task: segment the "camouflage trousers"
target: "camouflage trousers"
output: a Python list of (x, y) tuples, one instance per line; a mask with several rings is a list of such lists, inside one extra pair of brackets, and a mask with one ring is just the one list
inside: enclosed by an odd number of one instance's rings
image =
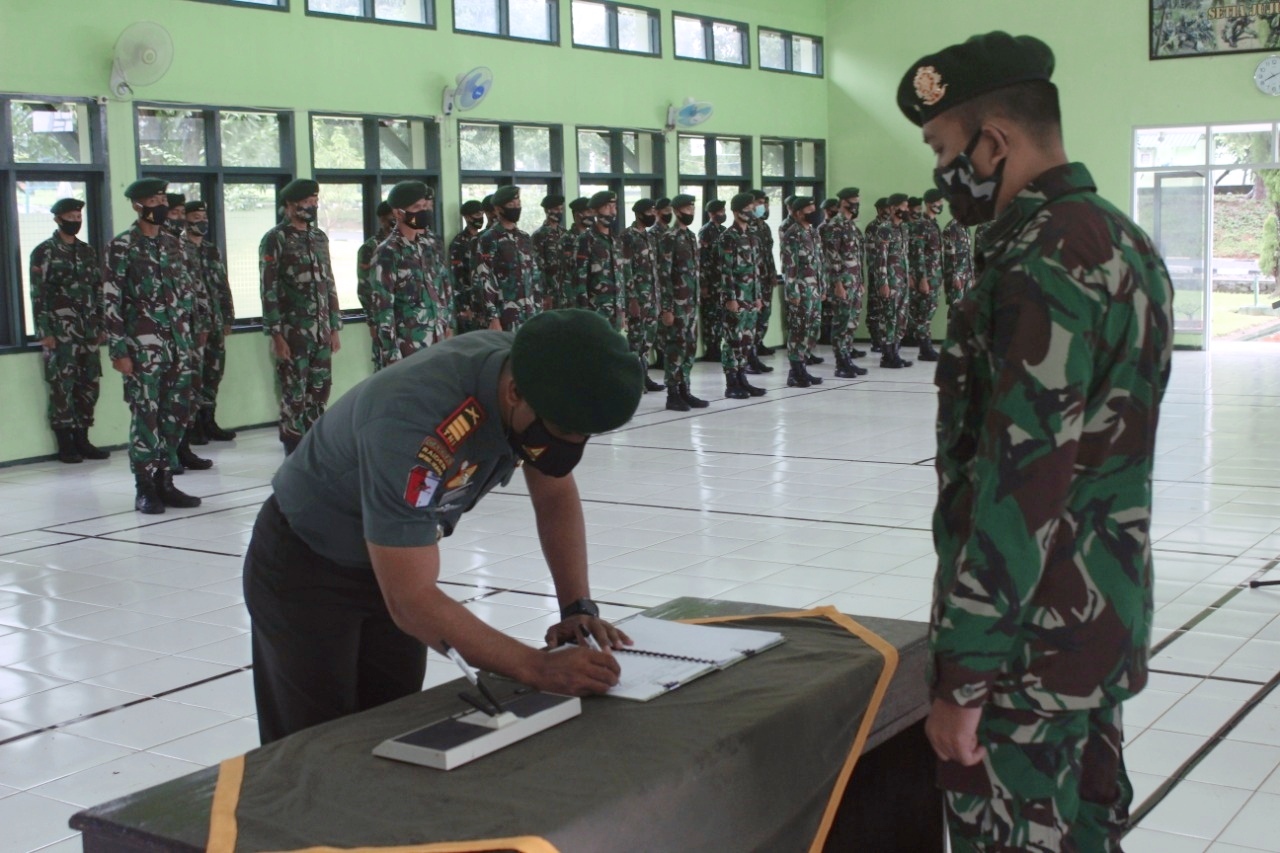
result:
[(631, 351), (647, 362), (649, 353), (655, 348), (659, 334), (658, 306), (651, 292), (647, 298), (636, 299), (637, 311), (632, 313), (629, 299), (628, 309), (627, 336)]
[(675, 311), (673, 325), (660, 327), (659, 334), (664, 355), (664, 383), (670, 390), (682, 383), (689, 384), (692, 367), (697, 348), (697, 325), (693, 305)]
[(930, 292), (926, 294), (917, 289), (912, 289), (909, 298), (909, 327), (921, 345), (932, 340), (932, 320), (938, 308), (939, 296), (938, 287), (931, 285)]
[(516, 332), (524, 322), (525, 323), (538, 313), (542, 302), (531, 297), (522, 297), (504, 294), (502, 306), (499, 318), (503, 331)]
[(866, 293), (866, 318), (869, 337), (873, 345), (879, 346), (883, 345), (883, 329), (882, 325), (883, 317), (883, 301), (879, 294), (878, 287), (869, 286)]
[(276, 359), (276, 371), (280, 401), (279, 433), (282, 439), (286, 437), (300, 438), (324, 412), (330, 394), (332, 350), (327, 341), (323, 343), (313, 338), (307, 338), (290, 331), (286, 336), (291, 352), (291, 360)]
[(622, 332), (625, 328), (623, 307), (620, 296), (617, 292), (599, 292), (592, 295), (590, 301), (586, 306), (589, 310), (593, 310), (609, 322), (616, 331)]
[(99, 395), (102, 368), (99, 345), (59, 340), (54, 347), (44, 352), (44, 371), (49, 390), (47, 414), (52, 429), (87, 429), (93, 425), (95, 408)]
[(786, 343), (789, 361), (793, 363), (802, 362), (811, 354), (820, 333), (822, 303), (814, 290), (808, 288), (800, 297), (799, 305), (789, 301), (786, 305)]
[(216, 327), (210, 331), (204, 350), (202, 366), (202, 380), (200, 406), (211, 411), (215, 406), (219, 387), (225, 373), (226, 357), (226, 339), (223, 328)]
[(777, 290), (776, 285), (762, 287), (762, 297), (763, 303), (762, 307), (758, 312), (755, 328), (754, 344), (758, 345), (763, 343), (768, 331), (773, 311), (773, 303), (774, 295)]
[(904, 334), (907, 317), (907, 295), (905, 287), (891, 286), (889, 296), (884, 298), (876, 294), (875, 299), (877, 324), (881, 346), (898, 346)]
[(938, 782), (944, 793), (952, 853), (1097, 853), (1120, 850), (1121, 835), (1125, 831), (1133, 792), (1124, 769), (1121, 745), (1123, 731), (1120, 706), (1070, 712), (1015, 711), (986, 705), (977, 736), (989, 753), (982, 763), (968, 768), (947, 761), (939, 763)]
[(368, 326), (370, 332), (371, 344), (371, 362), (373, 366), (373, 371), (376, 372), (385, 367), (383, 350), (379, 343), (377, 336), (377, 328), (376, 324), (369, 323)]
[(833, 295), (829, 301), (833, 308), (831, 330), (831, 338), (833, 350), (847, 358), (851, 357), (855, 341), (855, 334), (858, 326), (863, 305), (863, 286), (847, 286), (847, 299), (840, 299)]
[(945, 300), (948, 308), (952, 308), (964, 296), (965, 291), (957, 286), (954, 279), (950, 279), (944, 282), (945, 290)]
[(703, 351), (714, 353), (719, 349), (723, 338), (722, 321), (723, 310), (718, 297), (714, 292), (704, 297), (700, 298), (698, 312), (702, 338)]
[(175, 469), (178, 465), (177, 450), (191, 417), (193, 399), (189, 383), (190, 375), (185, 355), (170, 341), (157, 348), (132, 353), (132, 374), (123, 377), (124, 398), (131, 412), (129, 458), (131, 471), (136, 475), (152, 476), (158, 471)]
[(203, 384), (205, 347), (193, 343), (189, 348), (185, 357), (184, 375), (182, 380), (182, 384), (190, 397), (189, 409), (190, 415), (187, 425), (192, 425), (203, 403)]
[(755, 346), (758, 317), (759, 312), (754, 306), (754, 302), (738, 304), (750, 304), (751, 308), (744, 308), (737, 312), (723, 310), (723, 344), (721, 348), (721, 364), (725, 371), (735, 371), (745, 369), (750, 349)]

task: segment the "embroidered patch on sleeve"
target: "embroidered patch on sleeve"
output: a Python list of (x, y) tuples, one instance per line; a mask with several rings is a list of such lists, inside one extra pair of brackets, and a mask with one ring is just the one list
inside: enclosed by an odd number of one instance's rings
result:
[(441, 482), (441, 478), (423, 466), (416, 466), (409, 472), (405, 493), (405, 499), (408, 504), (416, 508), (422, 508), (428, 506)]
[(454, 451), (485, 421), (486, 415), (485, 410), (474, 397), (469, 397), (447, 418), (436, 428), (436, 434), (442, 439), (449, 450)]
[(470, 463), (464, 461), (457, 474), (446, 483), (446, 488), (450, 490), (459, 489), (469, 485), (478, 469), (478, 464)]
[(454, 458), (440, 440), (430, 435), (423, 440), (416, 457), (428, 466), (439, 476), (443, 476), (453, 463)]

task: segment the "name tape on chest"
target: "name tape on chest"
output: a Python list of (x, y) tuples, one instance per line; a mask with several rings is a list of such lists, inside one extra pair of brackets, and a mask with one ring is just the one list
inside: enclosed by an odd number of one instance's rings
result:
[(469, 397), (447, 418), (436, 428), (436, 433), (443, 441), (449, 451), (456, 451), (461, 444), (483, 424), (486, 418), (485, 410), (474, 397)]

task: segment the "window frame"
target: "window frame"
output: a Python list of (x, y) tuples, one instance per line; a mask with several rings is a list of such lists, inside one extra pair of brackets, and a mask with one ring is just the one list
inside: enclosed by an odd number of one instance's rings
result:
[[(741, 191), (755, 186), (752, 160), (754, 139), (749, 135), (721, 134), (678, 133), (676, 144), (677, 187), (682, 191), (684, 187), (699, 186), (702, 193), (701, 209), (696, 214), (701, 222), (706, 222), (705, 208), (709, 199), (718, 198), (722, 187), (731, 186)], [(707, 168), (703, 174), (692, 174), (679, 171), (679, 142), (681, 137), (703, 138)], [(737, 140), (741, 146), (743, 162), (742, 175), (722, 175), (718, 173), (715, 145), (717, 139)]]
[(510, 35), (510, 9), (509, 0), (496, 0), (498, 7), (498, 32), (492, 32), (460, 28), (457, 24), (457, 6), (460, 0), (451, 0), (452, 29), (455, 34), (509, 40), (529, 44), (538, 44), (554, 46), (560, 46), (561, 40), (559, 13), (560, 0), (543, 0), (547, 5), (548, 24), (550, 37), (546, 39), (529, 38), (529, 37)]
[[(750, 27), (748, 23), (676, 11), (671, 12), (671, 26), (673, 58), (677, 60), (710, 64), (726, 67), (752, 69), (752, 57), (750, 39)], [(715, 59), (714, 42), (714, 24), (723, 24), (737, 27), (741, 32), (743, 59), (741, 63), (724, 61)], [(676, 18), (699, 21), (701, 23), (703, 34), (705, 58), (683, 56), (678, 53), (676, 34)]]
[(436, 17), (435, 0), (416, 0), (422, 4), (425, 21), (421, 23), (409, 21), (392, 20), (376, 16), (376, 0), (360, 0), (363, 10), (362, 14), (354, 15), (312, 10), (311, 6), (312, 0), (301, 0), (305, 8), (305, 15), (323, 19), (361, 22), (432, 30), (436, 29)]
[[(522, 183), (529, 179), (547, 182), (549, 194), (562, 194), (564, 185), (564, 150), (562, 125), (536, 122), (504, 121), (458, 121), (457, 134), (460, 141), (462, 125), (479, 125), (499, 128), (501, 169), (497, 170), (467, 170), (462, 168), (462, 145), (458, 142), (458, 192), (461, 200), (461, 188), (467, 184), (492, 183), (498, 187)], [(552, 170), (547, 172), (521, 171), (515, 169), (514, 131), (516, 127), (530, 127), (545, 128), (550, 131), (550, 153)]]
[(250, 0), (193, 0), (197, 2), (240, 8), (249, 8), (288, 13), (290, 10), (290, 0), (275, 0), (275, 5), (270, 5)]
[[(758, 55), (757, 66), (762, 71), (788, 74), (816, 79), (825, 78), (825, 47), (822, 37), (758, 25), (756, 43)], [(766, 33), (783, 36), (785, 68), (777, 68), (763, 65), (759, 59), (764, 54), (760, 46), (760, 38)], [(794, 69), (793, 40), (798, 37), (808, 39), (814, 42), (816, 47), (817, 71), (813, 73)]]
[[(812, 184), (820, 196), (826, 193), (826, 140), (813, 138), (761, 137), (761, 188), (772, 186), (782, 187), (783, 196), (794, 194), (796, 184)], [(764, 174), (764, 146), (781, 144), (784, 148), (783, 163), (785, 173), (781, 176), (768, 176)], [(808, 143), (815, 145), (815, 175), (811, 176), (796, 175), (796, 153), (797, 145)], [(824, 197), (817, 197), (816, 200), (820, 205)]]
[[(614, 2), (613, 0), (569, 0), (571, 30), (570, 45), (575, 49), (592, 50), (630, 56), (661, 59), (663, 55), (661, 33), (661, 13), (658, 9), (627, 3)], [(573, 24), (573, 5), (579, 2), (584, 2), (604, 7), (606, 12), (606, 27), (610, 46), (579, 44), (576, 40), (576, 30)], [(644, 12), (648, 15), (650, 36), (653, 50), (646, 52), (628, 50), (619, 46), (619, 27), (618, 22), (620, 9), (624, 9)]]
[[(592, 125), (574, 126), (575, 153), (579, 153), (576, 171), (579, 185), (604, 184), (617, 195), (619, 202), (619, 214), (615, 222), (614, 232), (619, 233), (630, 224), (630, 211), (622, 208), (626, 186), (645, 185), (650, 189), (650, 198), (656, 199), (665, 194), (666, 180), (666, 140), (662, 130), (641, 128), (615, 128)], [(628, 133), (651, 135), (653, 142), (652, 156), (654, 167), (650, 172), (627, 172), (619, 167), (607, 172), (583, 172), (580, 168), (580, 153), (576, 151), (581, 132), (607, 133), (609, 137), (612, 164), (621, 164), (625, 151), (622, 137)]]
[[(16, 199), (17, 184), (23, 180), (41, 180), (47, 176), (84, 182), (86, 189), (86, 207), (92, 211), (90, 230), (80, 238), (93, 246), (100, 255), (113, 234), (109, 193), (110, 177), (106, 138), (106, 111), (94, 98), (2, 92), (0, 96), (0, 200), (0, 283), (0, 355), (30, 351), (39, 347), (38, 340), (26, 334), (22, 267), (29, 263), (29, 257), (23, 257)], [(18, 163), (14, 160), (11, 105), (14, 101), (84, 104), (90, 114), (85, 129), (90, 135), (91, 164)]]

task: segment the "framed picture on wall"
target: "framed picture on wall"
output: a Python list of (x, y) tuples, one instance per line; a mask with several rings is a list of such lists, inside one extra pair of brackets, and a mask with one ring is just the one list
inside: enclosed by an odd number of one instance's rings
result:
[(1253, 0), (1150, 0), (1150, 56), (1151, 60), (1254, 52), (1280, 51), (1280, 2)]

